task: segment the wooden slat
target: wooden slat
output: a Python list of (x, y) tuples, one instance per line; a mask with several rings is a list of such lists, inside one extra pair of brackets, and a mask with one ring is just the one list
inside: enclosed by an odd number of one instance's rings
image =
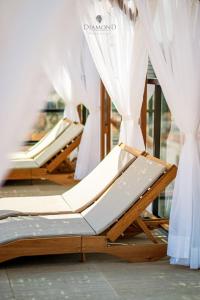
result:
[(167, 245), (165, 243), (153, 244), (147, 244), (149, 243), (141, 244), (133, 244), (135, 243), (129, 244), (123, 243), (107, 244), (105, 237), (87, 237), (82, 239), (83, 243), (82, 250), (83, 253), (103, 253), (111, 255), (119, 258), (129, 262), (141, 262), (154, 261), (166, 256), (167, 249)]
[(147, 120), (147, 81), (145, 81), (145, 85), (143, 97), (143, 101), (141, 110), (140, 119), (140, 124), (143, 136), (144, 142), (145, 147), (146, 145), (146, 136)]
[(44, 255), (54, 254), (77, 253), (81, 252), (81, 236), (74, 236), (72, 237), (58, 237), (42, 238), (38, 238), (19, 240), (6, 244), (0, 246), (0, 263), (14, 258), (25, 256)]
[(161, 227), (168, 232), (169, 230), (169, 224), (162, 224)]
[(169, 231), (169, 219), (161, 218), (159, 218), (155, 216), (151, 213), (148, 211), (146, 211), (145, 213), (148, 217), (149, 215), (150, 220), (146, 221), (150, 224), (147, 226), (153, 226), (154, 224), (154, 223), (158, 222), (161, 228), (162, 227), (164, 230)]
[(49, 163), (48, 162), (47, 168), (46, 166), (48, 172), (51, 173), (66, 159), (69, 155), (80, 143), (82, 134), (81, 134), (67, 147), (63, 150)]
[(107, 112), (106, 117), (107, 115), (106, 130), (107, 128), (106, 137), (106, 156), (111, 150), (111, 101), (110, 97), (107, 92)]
[[(154, 230), (159, 228), (163, 228), (163, 226), (168, 226), (168, 219), (159, 219), (159, 218), (156, 220), (150, 220), (142, 219), (142, 220), (145, 224), (149, 230)], [(124, 231), (125, 236), (130, 236), (132, 237), (142, 233), (144, 230), (135, 222), (130, 225), (132, 226), (129, 226), (125, 232)]]
[(8, 175), (6, 179), (7, 180), (15, 180), (30, 179), (32, 178), (32, 170), (30, 169), (14, 169), (16, 170), (12, 170)]
[(105, 130), (105, 119), (104, 121), (105, 113), (105, 88), (101, 80), (100, 95), (100, 127), (100, 155), (101, 161), (104, 158), (105, 154), (105, 136), (104, 138)]
[(31, 174), (32, 178), (31, 179), (45, 178), (45, 176), (47, 172), (46, 168), (40, 167), (42, 168), (31, 169)]
[(168, 224), (169, 222), (169, 220), (164, 218), (158, 218), (154, 220), (147, 220), (145, 219), (143, 220), (147, 226), (153, 227), (157, 227), (162, 225), (164, 224)]
[(32, 179), (45, 178), (47, 171), (45, 168), (37, 168), (33, 169), (20, 169), (12, 170), (10, 174), (8, 175), (6, 179), (9, 180), (25, 180)]
[(159, 244), (146, 244), (118, 245), (107, 247), (104, 252), (105, 253), (112, 255), (129, 262), (147, 262), (159, 260), (167, 255), (167, 244), (161, 243)]
[(151, 232), (148, 228), (147, 226), (140, 216), (138, 218), (137, 216), (136, 222), (137, 222), (139, 226), (146, 235), (148, 239), (149, 238), (153, 243), (158, 243), (158, 242)]
[(82, 237), (82, 251), (83, 253), (100, 252), (107, 247), (107, 240), (105, 236), (85, 236), (87, 237)]
[(69, 173), (71, 174), (62, 173), (64, 174), (46, 174), (45, 178), (43, 179), (48, 180), (57, 184), (63, 185), (64, 186), (69, 187), (69, 185), (73, 185), (78, 183), (80, 181), (75, 179), (74, 178), (74, 173)]
[(106, 236), (92, 236), (88, 237), (82, 237), (82, 253), (104, 253), (109, 254), (130, 262), (139, 262), (152, 261), (157, 260), (165, 256), (166, 256), (167, 247), (166, 243), (153, 244), (145, 243), (140, 244), (130, 243), (129, 244), (125, 243), (107, 243)]
[(7, 180), (37, 180), (35, 179), (42, 180), (48, 180), (61, 185), (65, 186), (69, 186), (69, 185), (78, 183), (79, 181), (74, 179), (74, 173), (52, 173), (54, 174), (47, 173), (47, 170), (43, 168), (40, 168), (36, 169), (30, 169), (26, 170), (29, 172), (24, 172), (23, 173), (24, 169), (15, 170), (18, 172), (15, 172), (7, 178)]
[(132, 154), (137, 157), (141, 155), (145, 155), (147, 153), (144, 151), (142, 151), (135, 148), (133, 148), (125, 144), (121, 143), (120, 145), (121, 149), (123, 149), (128, 152)]

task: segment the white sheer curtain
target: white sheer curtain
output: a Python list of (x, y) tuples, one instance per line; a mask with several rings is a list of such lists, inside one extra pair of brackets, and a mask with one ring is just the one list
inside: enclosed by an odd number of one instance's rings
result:
[[(200, 120), (200, 16), (200, 2), (195, 0), (161, 0), (157, 1), (141, 0), (136, 0), (139, 13), (143, 22), (145, 35), (150, 58), (176, 123), (185, 136), (185, 141), (181, 153), (171, 209), (168, 255), (171, 256), (171, 263), (186, 265), (192, 268), (199, 268), (200, 266), (200, 201), (200, 159), (199, 144), (197, 133)], [(156, 5), (154, 12), (154, 19), (152, 16), (152, 7)]]
[(0, 153), (0, 160), (1, 164), (0, 173), (0, 181), (9, 165), (8, 154), (17, 148), (33, 124), (38, 110), (42, 107), (49, 90), (50, 86), (42, 67), (43, 59), (47, 52), (49, 47), (53, 42), (58, 43), (62, 37), (63, 31), (61, 26), (61, 22), (66, 16), (68, 2), (64, 0), (45, 0), (41, 1), (23, 0), (14, 1), (10, 0), (1, 0), (0, 3), (0, 101), (1, 105), (0, 114), (0, 138), (1, 142)]
[(46, 70), (51, 81), (58, 94), (64, 99), (66, 103), (65, 116), (75, 121), (79, 121), (77, 110), (77, 104), (84, 104), (90, 112), (86, 122), (77, 155), (77, 161), (75, 173), (75, 179), (83, 179), (100, 162), (100, 135), (99, 131), (100, 123), (100, 115), (99, 100), (100, 91), (99, 84), (100, 80), (88, 49), (82, 29), (80, 24), (80, 20), (78, 15), (76, 1), (68, 1), (68, 12), (67, 17), (63, 21), (62, 25), (65, 31), (62, 42), (58, 45), (54, 44), (49, 52), (46, 62)]
[(101, 78), (112, 100), (122, 117), (122, 121), (120, 135), (120, 140), (132, 146), (144, 149), (144, 144), (139, 123), (140, 112), (142, 103), (145, 79), (147, 68), (147, 52), (144, 45), (145, 38), (142, 34), (142, 30), (139, 17), (135, 24), (125, 15), (115, 3), (108, 0), (101, 1), (89, 0), (79, 1), (80, 16), (83, 29), (91, 53)]
[(83, 95), (83, 85), (81, 79), (81, 68), (82, 34), (79, 17), (78, 18), (77, 8), (73, 0), (68, 1), (68, 7), (67, 14), (66, 18), (62, 20), (62, 27), (64, 32), (63, 37), (61, 42), (53, 45), (49, 50), (46, 59), (45, 68), (49, 78), (53, 86), (56, 91), (65, 102), (66, 106), (63, 116), (75, 121), (79, 122), (79, 118), (77, 110), (77, 106), (80, 104), (80, 100)]
[(77, 104), (84, 104), (89, 111), (77, 155), (77, 160), (75, 174), (75, 179), (82, 179), (94, 169), (100, 161), (100, 109), (99, 105), (100, 99), (100, 80), (93, 61), (92, 59), (81, 28), (79, 19), (76, 16), (76, 7), (73, 2), (73, 6), (70, 11), (72, 16), (67, 19), (68, 26), (66, 26), (67, 42), (63, 44), (62, 51), (59, 51), (58, 47), (55, 48), (46, 64), (46, 69), (52, 82), (54, 87), (58, 93), (66, 102), (65, 116), (75, 121), (79, 120), (77, 109)]
[(89, 111), (89, 112), (82, 137), (81, 143), (79, 149), (75, 174), (75, 179), (81, 179), (90, 173), (97, 165), (100, 161), (100, 78), (96, 69), (87, 45), (84, 35), (82, 38), (81, 53), (81, 75), (82, 83), (84, 86), (84, 93), (81, 102)]
[(50, 81), (51, 81), (54, 88), (58, 95), (64, 100), (65, 104), (64, 117), (76, 122), (80, 122), (78, 113), (77, 108), (80, 99), (75, 96), (76, 90), (74, 87), (74, 83), (72, 81), (71, 77), (67, 68), (61, 64), (59, 65), (58, 63), (56, 70), (49, 75)]

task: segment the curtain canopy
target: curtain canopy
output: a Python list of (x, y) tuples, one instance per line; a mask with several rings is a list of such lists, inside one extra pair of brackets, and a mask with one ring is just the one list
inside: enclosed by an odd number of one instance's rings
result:
[(147, 52), (144, 46), (145, 38), (142, 34), (142, 28), (139, 18), (135, 24), (131, 21), (126, 16), (116, 3), (108, 0), (101, 1), (89, 0), (79, 1), (79, 8), (82, 27), (90, 50), (100, 76), (112, 100), (122, 117), (122, 121), (120, 133), (120, 141), (141, 149), (145, 149), (139, 122), (140, 114), (142, 103), (145, 79), (147, 68)]
[(150, 0), (136, 0), (138, 9), (144, 28), (147, 46), (152, 64), (156, 73), (171, 111), (179, 128), (184, 134), (185, 141), (182, 150), (179, 163), (177, 178), (176, 178), (171, 212), (169, 237), (168, 254), (171, 258), (171, 263), (187, 265), (193, 268), (200, 268), (200, 220), (199, 216), (200, 208), (200, 158), (198, 134), (198, 130), (200, 119), (200, 87), (199, 83), (200, 79), (200, 2), (188, 0)]
[(70, 12), (65, 19), (61, 20), (62, 24), (62, 40), (58, 43), (52, 44), (50, 49), (48, 50), (44, 64), (47, 75), (54, 88), (61, 98), (65, 101), (66, 107), (64, 114), (64, 116), (74, 121), (79, 122), (77, 107), (80, 103), (84, 93), (83, 86), (81, 78), (81, 60), (82, 38), (83, 35), (81, 30), (78, 16), (76, 6), (72, 0), (68, 1), (68, 12)]

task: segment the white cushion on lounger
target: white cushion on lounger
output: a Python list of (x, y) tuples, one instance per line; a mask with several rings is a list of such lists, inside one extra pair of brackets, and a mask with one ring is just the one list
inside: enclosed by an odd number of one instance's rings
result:
[(24, 169), (22, 168), (26, 169), (33, 168), (38, 168), (38, 165), (34, 159), (30, 159), (26, 158), (24, 159), (20, 159), (12, 160), (12, 165), (10, 166), (14, 169)]
[(94, 230), (98, 234), (102, 232), (115, 222), (128, 208), (132, 206), (145, 191), (156, 181), (165, 170), (164, 166), (156, 162), (150, 160), (140, 155), (135, 161), (113, 184), (97, 201), (83, 212), (82, 211), (82, 215)]
[(67, 204), (71, 207), (72, 211), (79, 212), (83, 210), (83, 209), (87, 207), (98, 198), (125, 168), (128, 164), (136, 158), (133, 155), (124, 150), (119, 147), (121, 146), (115, 146), (112, 150), (100, 163), (95, 169), (78, 184), (63, 194), (64, 199), (65, 199)]
[(33, 158), (46, 148), (52, 143), (53, 143), (60, 134), (69, 127), (70, 123), (67, 119), (61, 119), (55, 126), (55, 127), (48, 132), (44, 137), (33, 146), (31, 147), (26, 151), (21, 151), (14, 153), (11, 155), (11, 159), (18, 159), (29, 158)]
[(46, 196), (24, 197), (14, 197), (0, 198), (0, 219), (9, 216), (16, 216), (26, 214), (26, 215), (31, 214), (29, 215), (46, 214), (67, 213), (72, 212), (70, 208), (64, 200), (61, 195), (58, 195), (54, 196)]
[(13, 160), (22, 159), (26, 159), (27, 158), (27, 154), (28, 150), (26, 151), (18, 151), (14, 153), (13, 152), (10, 156), (9, 154), (9, 159)]
[(76, 236), (89, 235), (94, 235), (95, 233), (93, 230), (80, 214), (69, 214), (67, 215), (51, 215), (47, 216), (15, 217), (10, 217), (0, 221), (0, 244), (7, 243), (15, 240), (27, 238), (57, 236), (68, 236), (72, 235)]
[(51, 144), (43, 151), (37, 155), (34, 159), (38, 165), (38, 166), (42, 166), (43, 165), (51, 158), (55, 155), (63, 148), (68, 144), (74, 140), (78, 135), (80, 135), (83, 130), (83, 125), (79, 124), (71, 123), (69, 127), (59, 136), (58, 136), (56, 140)]
[(70, 125), (70, 122), (64, 119), (63, 119), (59, 121), (52, 130), (40, 140), (37, 144), (30, 148), (27, 152), (27, 157), (32, 158), (36, 156), (50, 145), (67, 129)]
[(35, 157), (33, 158), (27, 159), (29, 158), (22, 159), (18, 159), (12, 160), (12, 167), (13, 169), (30, 168), (37, 168), (42, 166), (50, 159), (71, 142), (83, 131), (83, 125), (79, 124), (71, 123), (66, 130), (62, 131), (64, 132), (58, 136), (56, 140), (55, 140), (46, 148)]

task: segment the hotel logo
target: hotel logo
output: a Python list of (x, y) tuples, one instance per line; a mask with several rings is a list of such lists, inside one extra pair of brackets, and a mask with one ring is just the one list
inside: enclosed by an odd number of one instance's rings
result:
[(116, 24), (106, 24), (106, 22), (104, 22), (103, 17), (101, 15), (97, 15), (95, 19), (97, 21), (93, 24), (86, 24), (86, 22), (83, 26), (83, 29), (89, 33), (110, 33), (116, 30), (117, 27)]

